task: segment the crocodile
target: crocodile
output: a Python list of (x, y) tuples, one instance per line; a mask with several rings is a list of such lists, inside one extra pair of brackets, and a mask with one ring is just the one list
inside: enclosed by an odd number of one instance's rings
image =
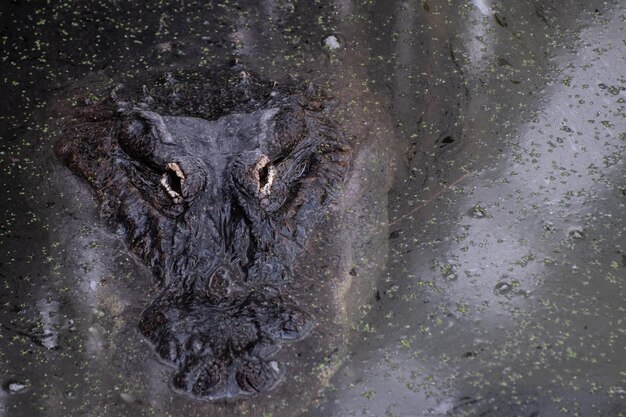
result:
[(294, 276), (293, 264), (307, 252), (307, 237), (314, 231), (345, 182), (353, 151), (326, 106), (327, 98), (310, 86), (261, 80), (247, 71), (227, 72), (211, 74), (166, 74), (117, 86), (109, 96), (76, 107), (66, 124), (54, 151), (64, 164), (89, 184), (100, 202), (103, 219), (124, 237), (131, 251), (141, 259), (152, 273), (157, 291), (137, 321), (139, 330), (162, 361), (176, 368), (171, 385), (175, 391), (209, 401), (244, 397), (272, 390), (281, 380), (285, 367), (274, 358), (284, 342), (301, 340), (314, 329), (315, 319), (290, 293), (291, 284), (306, 277)]

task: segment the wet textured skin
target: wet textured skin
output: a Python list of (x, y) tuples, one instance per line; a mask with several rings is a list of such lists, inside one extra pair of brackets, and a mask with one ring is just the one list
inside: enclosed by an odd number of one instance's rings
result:
[(57, 154), (72, 170), (87, 180), (101, 201), (103, 217), (125, 237), (132, 251), (145, 261), (158, 283), (158, 293), (139, 319), (140, 332), (151, 342), (160, 359), (178, 369), (172, 383), (176, 390), (207, 400), (240, 397), (270, 390), (280, 381), (282, 365), (272, 359), (282, 341), (303, 339), (314, 325), (314, 319), (289, 296), (289, 282), (307, 278), (292, 276), (291, 267), (306, 247), (307, 234), (315, 227), (344, 180), (352, 152), (324, 110), (324, 100), (307, 91), (257, 81), (244, 71), (235, 76), (220, 74), (211, 78), (191, 76), (178, 80), (168, 75), (137, 91), (115, 91), (109, 99), (77, 109), (56, 148)]

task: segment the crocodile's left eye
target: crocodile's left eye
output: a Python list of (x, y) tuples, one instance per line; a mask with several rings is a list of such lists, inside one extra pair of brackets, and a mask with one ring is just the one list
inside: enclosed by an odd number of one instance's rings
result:
[(255, 151), (239, 155), (239, 156), (233, 163), (231, 167), (231, 175), (235, 183), (240, 190), (250, 196), (262, 198), (271, 194), (273, 185), (277, 178), (278, 173), (276, 168), (271, 162), (269, 157), (259, 151)]

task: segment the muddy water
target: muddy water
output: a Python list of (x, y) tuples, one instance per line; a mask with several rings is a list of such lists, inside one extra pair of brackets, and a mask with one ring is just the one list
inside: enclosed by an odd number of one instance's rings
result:
[[(156, 2), (152, 7), (124, 2), (6, 2), (0, 8), (2, 26), (1, 179), (5, 190), (0, 219), (0, 357), (1, 369), (0, 416), (246, 415), (273, 416), (622, 416), (626, 414), (625, 251), (626, 43), (625, 1), (348, 1), (266, 1), (253, 2)], [(87, 187), (56, 163), (50, 150), (69, 91), (94, 91), (139, 72), (212, 65), (225, 61), (240, 64), (267, 78), (310, 80), (337, 96), (337, 117), (357, 150), (352, 175), (334, 216), (311, 245), (319, 257), (302, 262), (307, 270), (350, 271), (334, 300), (345, 305), (339, 323), (320, 327), (319, 341), (339, 344), (314, 375), (293, 368), (292, 377), (266, 398), (214, 405), (176, 396), (167, 387), (168, 370), (156, 361), (137, 333), (134, 320), (150, 295), (151, 277), (114, 234), (100, 224), (97, 205)], [(322, 331), (334, 331), (342, 337), (324, 338)]]

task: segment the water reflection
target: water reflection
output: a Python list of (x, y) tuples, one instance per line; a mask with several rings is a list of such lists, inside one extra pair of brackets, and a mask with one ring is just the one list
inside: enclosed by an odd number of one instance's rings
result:
[(489, 16), (493, 13), (493, 11), (490, 5), (490, 0), (472, 0), (472, 2), (477, 9), (483, 14)]
[(467, 16), (470, 23), (467, 26), (467, 32), (464, 41), (474, 70), (485, 71), (487, 64), (486, 59), (492, 56), (493, 50), (495, 30), (493, 26), (495, 22), (493, 18), (494, 12), (490, 6), (491, 0), (472, 0), (472, 4), (475, 6), (474, 10), (467, 12)]
[[(619, 415), (625, 403), (623, 387), (610, 364), (621, 356), (614, 347), (602, 347), (599, 341), (611, 333), (618, 339), (614, 326), (624, 329), (619, 320), (623, 280), (614, 281), (615, 273), (624, 276), (618, 260), (622, 245), (600, 232), (623, 225), (623, 200), (618, 191), (623, 178), (624, 145), (615, 132), (626, 127), (613, 116), (624, 110), (616, 94), (608, 94), (604, 78), (615, 84), (619, 66), (604, 64), (624, 61), (617, 49), (599, 46), (619, 44), (621, 17), (604, 9), (602, 23), (587, 26), (579, 33), (580, 41), (571, 45), (572, 54), (563, 52), (544, 66), (534, 63), (539, 86), (545, 78), (549, 88), (526, 92), (524, 100), (467, 86), (472, 92), (463, 138), (472, 142), (462, 149), (487, 152), (497, 158), (476, 156), (477, 165), (467, 153), (446, 153), (447, 163), (453, 166), (466, 163), (469, 170), (449, 170), (448, 181), (402, 210), (391, 221), (391, 263), (382, 296), (372, 303), (372, 314), (361, 323), (362, 334), (348, 364), (337, 374), (327, 402), (307, 415), (420, 415)], [(498, 88), (501, 76), (486, 71), (493, 53), (475, 45), (475, 37), (467, 36), (465, 46), (470, 58), (462, 69), (468, 78)], [(483, 125), (470, 116), (477, 105), (490, 113)], [(489, 27), (485, 20), (470, 25), (469, 35)], [(490, 16), (494, 13), (485, 2), (473, 2), (482, 13)], [(501, 50), (506, 39), (493, 38), (493, 51)], [(506, 133), (493, 129), (488, 127), (495, 122), (507, 124)], [(402, 178), (404, 196), (410, 183)], [(400, 22), (412, 15), (404, 10)], [(399, 61), (412, 52), (398, 53)], [(518, 112), (520, 108), (530, 110), (526, 116)], [(603, 317), (605, 325), (592, 322)], [(396, 88), (405, 90), (401, 80)], [(522, 4), (516, 10), (524, 15)]]

